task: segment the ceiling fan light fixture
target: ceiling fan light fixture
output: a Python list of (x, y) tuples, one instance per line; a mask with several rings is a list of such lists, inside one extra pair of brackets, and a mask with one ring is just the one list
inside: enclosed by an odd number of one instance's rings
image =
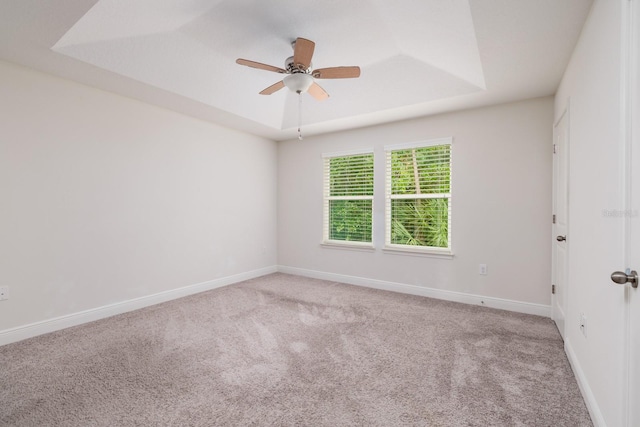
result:
[(305, 93), (313, 83), (314, 81), (312, 76), (308, 74), (304, 73), (295, 73), (287, 76), (283, 79), (285, 86), (295, 93)]

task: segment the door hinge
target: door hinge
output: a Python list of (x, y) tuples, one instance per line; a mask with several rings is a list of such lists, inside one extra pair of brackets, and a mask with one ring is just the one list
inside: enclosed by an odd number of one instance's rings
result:
[(556, 154), (557, 152), (557, 145), (555, 144), (553, 144), (553, 154)]
[(552, 217), (552, 224), (556, 224), (556, 214), (553, 214)]
[(552, 294), (555, 294), (555, 284), (552, 284)]

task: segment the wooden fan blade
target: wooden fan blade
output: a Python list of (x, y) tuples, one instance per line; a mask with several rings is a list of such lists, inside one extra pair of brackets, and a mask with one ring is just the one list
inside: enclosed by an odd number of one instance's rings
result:
[(294, 65), (295, 65), (305, 70), (309, 68), (314, 51), (315, 47), (315, 42), (302, 38), (297, 38), (295, 43), (294, 56)]
[(269, 95), (281, 89), (285, 86), (283, 81), (280, 81), (268, 87), (260, 92), (261, 95)]
[(286, 73), (286, 70), (281, 68), (261, 63), (240, 58), (236, 60), (237, 64), (268, 71), (271, 71), (279, 73)]
[(308, 88), (308, 93), (314, 97), (317, 100), (321, 101), (329, 98), (329, 96), (327, 92), (320, 86), (316, 83), (315, 82)]
[(336, 67), (326, 68), (314, 70), (312, 74), (314, 78), (325, 79), (356, 78), (360, 76), (360, 68), (357, 66), (344, 66), (342, 67)]

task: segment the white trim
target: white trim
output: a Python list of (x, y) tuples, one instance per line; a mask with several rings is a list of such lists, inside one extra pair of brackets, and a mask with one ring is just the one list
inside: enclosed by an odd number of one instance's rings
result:
[[(571, 141), (571, 99), (569, 98), (566, 103), (566, 107), (553, 127), (552, 132), (552, 141), (555, 148), (557, 132), (557, 127), (566, 117), (566, 133), (567, 137), (565, 142), (566, 170), (564, 173), (566, 181), (566, 193), (565, 210), (566, 221), (564, 233), (566, 236), (570, 236), (570, 228), (569, 219), (570, 207), (569, 203), (570, 197), (570, 163)], [(569, 263), (572, 238), (565, 242), (565, 269), (564, 298), (562, 310), (562, 324), (566, 325), (566, 315), (567, 309), (570, 299), (570, 291), (569, 287), (571, 271), (568, 267)], [(552, 215), (557, 215), (557, 202), (558, 192), (557, 185), (559, 178), (558, 173), (559, 161), (555, 151), (552, 158)], [(556, 237), (560, 234), (557, 230), (557, 223), (552, 223), (550, 240), (552, 247), (552, 267), (551, 284), (557, 286), (557, 264), (556, 260), (557, 252), (557, 244)], [(556, 305), (556, 296), (550, 288), (551, 294), (552, 318), (557, 325), (555, 313)], [(560, 333), (564, 340), (566, 333), (566, 326), (563, 326), (563, 330)]]
[(277, 272), (277, 266), (267, 267), (183, 287), (129, 300), (103, 306), (42, 321), (6, 330), (0, 331), (0, 346), (56, 331), (139, 309), (172, 300), (236, 283)]
[(570, 98), (568, 98), (567, 103), (567, 104), (559, 118), (554, 122), (553, 127), (553, 128), (557, 127), (557, 126), (568, 111), (569, 110)]
[(444, 248), (440, 250), (433, 247), (403, 245), (402, 245), (389, 245), (382, 248), (383, 253), (387, 253), (395, 255), (408, 255), (437, 258), (448, 259), (453, 259), (454, 255), (450, 249)]
[(444, 145), (451, 145), (453, 142), (453, 137), (444, 137), (440, 138), (418, 141), (405, 143), (391, 144), (384, 146), (384, 151), (390, 151), (407, 149), (427, 147), (431, 146)]
[(343, 241), (337, 240), (328, 240), (321, 243), (321, 247), (333, 249), (340, 249), (355, 250), (371, 252), (375, 251), (375, 248), (372, 242)]
[[(620, 139), (619, 162), (619, 176), (623, 211), (628, 212), (632, 209), (633, 194), (632, 173), (634, 169), (632, 163), (633, 158), (632, 149), (633, 145), (634, 101), (637, 67), (637, 46), (635, 46), (635, 25), (634, 14), (637, 3), (621, 0), (621, 25), (620, 29), (621, 47), (620, 80)], [(624, 426), (631, 426), (634, 421), (632, 417), (632, 409), (634, 394), (634, 385), (631, 378), (633, 370), (632, 363), (638, 363), (633, 359), (631, 314), (630, 287), (625, 286), (625, 301), (623, 313), (623, 333), (625, 337), (623, 344), (623, 379), (622, 418)], [(623, 237), (622, 256), (622, 265), (626, 268), (630, 268), (635, 261), (630, 258), (631, 246), (632, 217), (628, 214), (620, 224), (620, 232)]]
[(338, 157), (351, 156), (365, 154), (370, 154), (374, 153), (374, 148), (364, 148), (360, 149), (347, 150), (336, 152), (322, 153), (322, 158), (331, 158)]
[(332, 273), (279, 265), (277, 268), (279, 272), (313, 278), (338, 282), (371, 288), (438, 299), (494, 308), (521, 313), (537, 315), (550, 318), (551, 314), (551, 306), (547, 305), (531, 303), (477, 295), (400, 283)]
[(606, 427), (605, 421), (596, 399), (589, 385), (586, 377), (580, 366), (580, 365), (573, 349), (568, 341), (565, 341), (564, 348), (572, 369), (577, 380), (578, 385), (583, 397), (592, 421), (595, 427)]

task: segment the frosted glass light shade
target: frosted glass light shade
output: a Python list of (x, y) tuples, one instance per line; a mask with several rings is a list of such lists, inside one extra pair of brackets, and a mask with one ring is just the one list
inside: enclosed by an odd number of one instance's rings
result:
[(283, 79), (285, 86), (294, 92), (299, 93), (305, 93), (313, 83), (313, 78), (311, 75), (304, 73), (295, 73), (287, 76)]

